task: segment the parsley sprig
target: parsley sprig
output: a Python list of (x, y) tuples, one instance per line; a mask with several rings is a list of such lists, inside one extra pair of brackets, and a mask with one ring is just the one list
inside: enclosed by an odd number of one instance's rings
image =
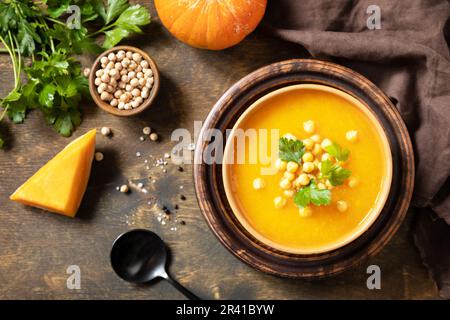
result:
[(321, 162), (321, 176), (324, 178), (328, 179), (333, 186), (338, 186), (343, 184), (345, 180), (345, 179), (349, 178), (351, 174), (350, 170), (346, 169), (341, 166), (337, 164), (333, 164), (331, 160), (326, 160)]
[(300, 163), (302, 157), (305, 152), (305, 147), (302, 141), (300, 140), (296, 140), (285, 138), (284, 137), (279, 139), (279, 158), (284, 161), (288, 162), (291, 161), (295, 162)]
[[(88, 83), (86, 78), (81, 75), (81, 65), (74, 55), (84, 53), (98, 53), (103, 49), (109, 49), (131, 34), (142, 33), (141, 27), (151, 22), (148, 10), (140, 5), (130, 5), (128, 0), (108, 0), (106, 4), (101, 0), (41, 0), (39, 7), (33, 0), (0, 0), (0, 41), (4, 47), (0, 51), (10, 54), (14, 77), (14, 87), (6, 97), (0, 99), (0, 106), (3, 110), (0, 115), (0, 122), (6, 114), (14, 123), (23, 122), (29, 109), (37, 109), (42, 111), (48, 124), (53, 126), (62, 136), (69, 136), (81, 121), (79, 106), (83, 96), (87, 96)], [(80, 7), (80, 28), (70, 28), (66, 21), (71, 4)], [(101, 46), (97, 44), (96, 35), (105, 34), (105, 40)], [(23, 67), (23, 58), (31, 59), (31, 65), (27, 68)], [(26, 84), (20, 76), (26, 74)], [(0, 137), (0, 148), (5, 143)]]
[(334, 157), (339, 161), (347, 161), (350, 154), (350, 152), (348, 149), (344, 148), (343, 148), (338, 144), (335, 142), (331, 142), (333, 143), (329, 146), (324, 149), (330, 154), (330, 155)]
[(295, 204), (301, 208), (305, 208), (311, 203), (317, 206), (325, 205), (329, 205), (331, 202), (331, 191), (327, 189), (319, 189), (315, 181), (312, 179), (308, 186), (304, 187), (299, 190), (295, 196), (294, 200)]

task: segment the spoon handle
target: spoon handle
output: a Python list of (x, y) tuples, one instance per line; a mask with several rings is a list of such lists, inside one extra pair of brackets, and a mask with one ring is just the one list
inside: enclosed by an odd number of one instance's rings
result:
[(165, 279), (175, 287), (175, 288), (189, 299), (192, 300), (200, 300), (200, 298), (198, 297), (172, 278), (167, 274), (166, 274), (162, 277)]

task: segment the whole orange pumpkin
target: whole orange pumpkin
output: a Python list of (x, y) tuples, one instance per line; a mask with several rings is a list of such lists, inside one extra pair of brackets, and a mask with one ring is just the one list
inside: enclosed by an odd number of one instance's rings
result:
[(255, 29), (263, 17), (268, 0), (155, 0), (155, 4), (159, 17), (166, 28), (178, 39), (194, 47), (213, 50), (221, 50), (236, 45)]

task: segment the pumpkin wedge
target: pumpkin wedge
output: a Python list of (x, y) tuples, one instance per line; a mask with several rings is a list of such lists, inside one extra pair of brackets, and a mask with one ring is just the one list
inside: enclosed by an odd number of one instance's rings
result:
[(40, 169), (10, 196), (10, 199), (24, 204), (67, 216), (74, 217), (79, 207), (87, 186), (89, 178), (95, 150), (96, 129), (93, 129), (70, 143), (58, 154)]

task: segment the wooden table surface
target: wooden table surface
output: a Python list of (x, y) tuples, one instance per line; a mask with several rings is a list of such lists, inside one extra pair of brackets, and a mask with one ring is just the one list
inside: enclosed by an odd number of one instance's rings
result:
[[(145, 1), (155, 18), (143, 35), (126, 43), (136, 45), (147, 51), (157, 62), (162, 76), (161, 91), (154, 106), (145, 113), (133, 118), (118, 118), (104, 112), (90, 102), (83, 103), (84, 121), (73, 136), (76, 137), (95, 127), (109, 126), (115, 134), (109, 139), (98, 135), (97, 149), (105, 154), (104, 161), (94, 163), (91, 177), (82, 206), (76, 218), (72, 219), (26, 207), (8, 200), (8, 196), (22, 183), (71, 140), (61, 137), (45, 124), (40, 112), (31, 112), (23, 125), (13, 125), (5, 121), (0, 125), (2, 132), (9, 138), (9, 147), (4, 151), (0, 151), (0, 299), (177, 299), (184, 298), (165, 281), (157, 281), (151, 287), (130, 285), (119, 279), (113, 272), (109, 263), (109, 253), (112, 241), (122, 232), (136, 228), (146, 228), (155, 231), (167, 242), (172, 254), (169, 270), (174, 277), (201, 297), (207, 299), (420, 299), (437, 298), (437, 291), (414, 246), (410, 230), (412, 220), (410, 215), (390, 244), (379, 254), (359, 267), (338, 276), (317, 281), (291, 280), (273, 277), (252, 269), (227, 252), (209, 230), (197, 205), (193, 184), (191, 165), (185, 165), (183, 173), (173, 164), (166, 165), (167, 173), (151, 165), (176, 144), (170, 138), (172, 130), (185, 127), (193, 132), (194, 122), (204, 120), (212, 106), (228, 87), (253, 70), (276, 61), (307, 56), (303, 49), (256, 32), (238, 46), (221, 52), (210, 52), (191, 48), (175, 40), (160, 24), (150, 1)], [(0, 96), (4, 96), (12, 86), (12, 72), (8, 56), (0, 55)], [(366, 286), (366, 267), (372, 264), (380, 265), (382, 275), (382, 290), (368, 290)], [(81, 290), (69, 290), (66, 285), (68, 265), (78, 265), (81, 270)], [(163, 226), (157, 218), (161, 211), (155, 204), (155, 200), (170, 207), (179, 206), (171, 221)], [(116, 191), (116, 186), (127, 182), (134, 183), (143, 182), (150, 191), (147, 195), (135, 189), (126, 195)], [(139, 140), (144, 126), (154, 127), (162, 139), (159, 143)], [(82, 57), (83, 63), (88, 66), (94, 57)], [(185, 221), (185, 225), (175, 223), (174, 218)], [(150, 163), (150, 169), (146, 169), (145, 158)], [(180, 194), (185, 195), (186, 201), (179, 200)], [(149, 178), (157, 180), (153, 184)]]

